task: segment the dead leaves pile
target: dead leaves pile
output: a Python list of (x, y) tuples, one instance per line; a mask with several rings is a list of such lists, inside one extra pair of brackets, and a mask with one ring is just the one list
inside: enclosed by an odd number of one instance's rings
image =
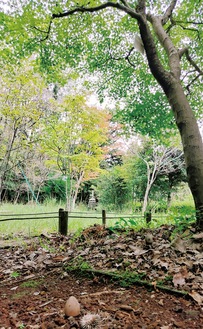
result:
[(66, 237), (57, 235), (42, 236), (6, 249), (5, 242), (3, 248), (0, 248), (0, 277), (2, 284), (12, 282), (15, 277), (19, 280), (25, 280), (49, 272), (55, 268), (61, 268), (63, 275), (66, 275), (65, 270), (74, 263), (82, 268), (91, 268), (96, 270), (111, 271), (122, 273), (126, 271), (135, 273), (149, 282), (155, 284), (162, 284), (174, 289), (186, 291), (199, 305), (203, 305), (203, 233), (196, 233), (192, 231), (185, 232), (184, 235), (175, 235), (172, 239), (174, 227), (164, 226), (154, 230), (144, 229), (139, 232), (132, 231), (124, 232), (114, 232), (99, 225), (96, 225), (85, 230), (77, 237), (72, 234)]

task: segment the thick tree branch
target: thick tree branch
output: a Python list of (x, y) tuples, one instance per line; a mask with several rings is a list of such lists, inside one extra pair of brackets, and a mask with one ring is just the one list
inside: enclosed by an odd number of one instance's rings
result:
[(140, 18), (140, 14), (139, 14), (134, 10), (133, 9), (126, 5), (122, 5), (122, 4), (109, 1), (107, 1), (107, 2), (98, 6), (92, 7), (77, 7), (73, 9), (66, 11), (62, 13), (54, 14), (52, 15), (52, 19), (66, 17), (74, 14), (78, 12), (84, 13), (87, 12), (91, 12), (89, 13), (95, 12), (106, 9), (107, 8), (115, 8), (120, 10), (130, 15), (130, 16), (139, 20)]
[(162, 25), (165, 25), (172, 15), (173, 11), (174, 10), (177, 3), (177, 0), (172, 0), (169, 6), (165, 12), (165, 14), (163, 16), (162, 21)]
[[(180, 63), (179, 54), (172, 42), (170, 38), (164, 29), (162, 23), (162, 17), (156, 16), (151, 15), (148, 19), (149, 19), (153, 27), (155, 33), (162, 46), (166, 52), (168, 56), (169, 61), (170, 71), (175, 78), (179, 79), (180, 75)], [(152, 72), (154, 76), (163, 88), (163, 84), (167, 84), (167, 80), (169, 72), (166, 71), (161, 64), (157, 54), (156, 49), (152, 50), (151, 48), (155, 46), (153, 37), (150, 31), (145, 31), (144, 33), (144, 28), (141, 28), (141, 32), (143, 41), (146, 53), (150, 54), (154, 51), (154, 58), (151, 58), (151, 54), (148, 62), (150, 67), (152, 66), (153, 70)], [(150, 41), (144, 41), (146, 38), (147, 35), (149, 40), (150, 37)], [(151, 43), (150, 47), (147, 43)]]
[(121, 0), (121, 2), (122, 2), (124, 6), (129, 7), (129, 6), (126, 0)]
[(136, 8), (136, 12), (140, 13), (143, 17), (144, 16), (146, 15), (146, 0), (139, 0), (137, 5)]

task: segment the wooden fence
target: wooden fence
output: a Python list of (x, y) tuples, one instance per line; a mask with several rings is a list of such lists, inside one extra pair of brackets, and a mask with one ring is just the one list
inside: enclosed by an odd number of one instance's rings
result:
[[(7, 221), (31, 220), (50, 219), (58, 219), (58, 232), (63, 235), (67, 235), (68, 231), (68, 225), (69, 219), (79, 218), (80, 219), (96, 219), (101, 221), (101, 225), (106, 226), (108, 220), (117, 219), (117, 220), (121, 219), (140, 219), (144, 216), (140, 215), (125, 214), (119, 215), (112, 213), (108, 213), (103, 209), (101, 213), (95, 212), (96, 213), (86, 212), (69, 212), (61, 208), (60, 208), (58, 212), (54, 212), (25, 214), (0, 214), (0, 223)], [(152, 219), (151, 213), (145, 215), (145, 219), (148, 224)], [(159, 215), (155, 215), (156, 218), (160, 217)]]

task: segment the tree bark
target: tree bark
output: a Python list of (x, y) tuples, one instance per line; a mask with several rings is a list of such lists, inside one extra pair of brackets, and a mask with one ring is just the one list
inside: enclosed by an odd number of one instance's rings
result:
[[(181, 70), (179, 53), (173, 44), (169, 36), (164, 29), (162, 17), (156, 17), (152, 15), (147, 16), (142, 12), (141, 17), (138, 21), (140, 32), (151, 72), (163, 90), (168, 100), (175, 118), (176, 124), (180, 133), (182, 142), (185, 160), (188, 179), (188, 183), (192, 193), (196, 209), (197, 227), (203, 230), (203, 145), (202, 140), (197, 122), (183, 89), (180, 79)], [(164, 49), (168, 57), (169, 71), (164, 68), (158, 56), (154, 40), (148, 25), (147, 18), (152, 25), (154, 31), (160, 43)], [(142, 3), (146, 1), (138, 1)]]
[(75, 207), (76, 202), (79, 190), (80, 187), (85, 173), (84, 172), (83, 170), (79, 175), (79, 177), (77, 179), (75, 190), (73, 192), (72, 205), (72, 209), (76, 208)]
[(197, 222), (197, 226), (203, 230), (203, 145), (202, 140), (198, 126), (197, 121), (194, 116), (193, 112), (185, 95), (181, 83), (176, 80), (174, 80), (171, 87), (166, 94), (167, 97), (173, 111), (177, 126), (179, 130), (181, 137), (183, 148), (186, 166), (189, 187), (190, 187), (193, 197), (196, 209)]
[(149, 194), (154, 183), (156, 179), (157, 175), (157, 166), (155, 162), (154, 166), (152, 172), (151, 172), (149, 164), (148, 165), (147, 161), (142, 160), (146, 163), (147, 169), (147, 184), (144, 197), (143, 205), (142, 210), (142, 214), (144, 215), (147, 209), (148, 204)]

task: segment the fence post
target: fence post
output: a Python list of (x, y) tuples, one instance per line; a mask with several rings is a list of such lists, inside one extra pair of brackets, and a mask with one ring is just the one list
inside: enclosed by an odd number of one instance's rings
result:
[(59, 233), (63, 235), (67, 235), (68, 229), (68, 211), (64, 211), (64, 209), (60, 208), (59, 211)]
[(150, 223), (152, 219), (152, 215), (151, 210), (149, 210), (145, 212), (144, 217), (146, 221), (147, 225), (148, 224)]
[(104, 210), (102, 210), (102, 224), (104, 228), (106, 225), (106, 211)]

